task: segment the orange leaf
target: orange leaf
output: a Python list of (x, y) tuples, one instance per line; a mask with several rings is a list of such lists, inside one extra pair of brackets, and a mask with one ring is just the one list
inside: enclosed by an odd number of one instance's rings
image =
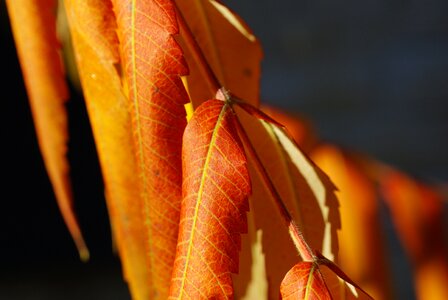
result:
[(319, 299), (333, 299), (326, 285), (323, 277), (317, 264), (312, 262), (300, 262), (293, 267), (286, 275), (280, 287), (281, 294), (281, 298), (285, 300), (297, 300), (304, 299), (308, 300)]
[(387, 266), (388, 262), (385, 255), (385, 248), (382, 229), (380, 224), (376, 190), (373, 183), (356, 164), (353, 160), (336, 147), (331, 145), (324, 144), (315, 148), (311, 154), (312, 159), (332, 178), (339, 189), (338, 197), (340, 201), (341, 229), (339, 236), (340, 241), (339, 264), (352, 278), (366, 289), (376, 299), (392, 299), (390, 283), (390, 272)]
[(448, 260), (447, 256), (448, 248), (444, 236), (444, 204), (440, 195), (430, 188), (395, 170), (386, 168), (378, 175), (386, 202), (390, 210), (395, 227), (414, 268), (414, 278), (418, 299), (448, 299)]
[[(262, 56), (262, 51), (259, 42), (241, 18), (218, 1), (212, 0), (177, 0), (176, 4), (179, 8), (211, 67), (221, 84), (235, 95), (250, 102), (254, 105), (258, 105), (259, 97), (260, 63)], [(205, 100), (215, 96), (216, 91), (210, 92), (198, 68), (197, 63), (193, 58), (188, 47), (182, 40), (182, 31), (180, 38), (190, 70), (190, 74), (187, 78), (189, 92), (194, 105), (197, 106)]]
[[(287, 299), (340, 299), (353, 299), (357, 298), (364, 299), (374, 299), (362, 289), (335, 264), (316, 251), (316, 256), (313, 261), (306, 261), (296, 264), (286, 275), (281, 286), (281, 297)], [(346, 294), (345, 289), (340, 288), (346, 286), (350, 288), (350, 292)]]
[(7, 6), (12, 28), (28, 94), (39, 144), (47, 171), (54, 190), (59, 207), (66, 224), (78, 248), (81, 257), (84, 261), (90, 256), (83, 239), (74, 213), (73, 200), (69, 176), (69, 168), (66, 156), (68, 135), (67, 115), (65, 107), (65, 102), (68, 97), (68, 93), (59, 51), (59, 43), (56, 37), (55, 9), (57, 4), (55, 0), (7, 0)]
[(306, 119), (301, 116), (288, 114), (280, 110), (270, 106), (262, 105), (261, 108), (263, 112), (267, 114), (281, 124), (286, 127), (291, 136), (300, 147), (305, 153), (309, 153), (313, 148), (317, 144), (318, 138), (314, 129), (310, 121)]
[(143, 205), (140, 198), (140, 189), (136, 176), (137, 168), (133, 145), (133, 139), (131, 127), (131, 117), (127, 107), (127, 100), (122, 92), (120, 78), (114, 65), (119, 63), (119, 51), (115, 20), (110, 2), (101, 0), (90, 0), (86, 1), (66, 0), (65, 3), (84, 94), (97, 148), (106, 189), (106, 199), (109, 211), (114, 236), (122, 263), (125, 278), (128, 282), (133, 299), (142, 300), (150, 299), (152, 286), (147, 269), (146, 242), (147, 238), (143, 216)]
[(155, 291), (151, 298), (166, 299), (169, 287), (177, 240), (180, 205), (182, 196), (181, 187), (182, 178), (181, 163), (182, 136), (186, 123), (186, 116), (184, 105), (189, 99), (179, 76), (188, 74), (182, 51), (172, 36), (179, 33), (173, 1), (166, 0), (156, 1), (112, 0), (117, 18), (118, 32), (122, 57), (122, 63), (133, 122), (134, 141), (138, 167), (138, 174), (142, 188), (141, 196), (144, 202), (145, 220), (147, 225), (149, 265), (147, 266), (151, 275)]
[(228, 104), (219, 100), (210, 100), (201, 105), (197, 110), (187, 126), (184, 137), (183, 160), (183, 196), (179, 239), (170, 292), (170, 299), (232, 299), (233, 293), (231, 274), (238, 272), (238, 252), (241, 246), (241, 239), (240, 234), (247, 231), (246, 213), (248, 209), (248, 203), (247, 199), (250, 193), (250, 182), (245, 154), (235, 128), (233, 112)]
[[(285, 131), (267, 118), (253, 112), (252, 110), (245, 110), (253, 115), (249, 115), (237, 109), (238, 116), (277, 191), (311, 248), (323, 251), (327, 257), (337, 260), (337, 236), (336, 232), (339, 227), (339, 220), (338, 203), (334, 193), (335, 187), (328, 178), (298, 147)], [(277, 208), (267, 195), (265, 184), (259, 179), (257, 174), (253, 173), (252, 177), (253, 195), (250, 199), (251, 209), (257, 228), (263, 230), (263, 249), (266, 259), (266, 272), (269, 277), (269, 299), (277, 297), (281, 281), (288, 270), (299, 261), (295, 248), (281, 220), (276, 213)], [(256, 117), (262, 120), (254, 119)]]

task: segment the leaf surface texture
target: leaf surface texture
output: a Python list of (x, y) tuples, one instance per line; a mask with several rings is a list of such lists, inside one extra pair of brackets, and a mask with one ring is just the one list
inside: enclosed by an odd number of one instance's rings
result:
[(148, 235), (148, 252), (149, 262), (148, 267), (154, 287), (153, 299), (166, 299), (168, 292), (176, 248), (181, 198), (182, 171), (181, 164), (182, 135), (186, 124), (186, 116), (184, 105), (189, 99), (179, 76), (187, 74), (187, 68), (182, 51), (173, 36), (179, 32), (173, 1), (165, 0), (150, 1), (132, 0), (113, 0), (113, 4), (116, 15), (126, 90), (132, 117), (132, 128), (138, 168), (138, 175), (142, 189), (141, 194), (144, 203), (145, 219)]
[(236, 131), (234, 123), (235, 119), (229, 105), (220, 100), (209, 100), (199, 107), (187, 126), (184, 137), (183, 160), (183, 197), (178, 245), (169, 299), (232, 299), (233, 293), (231, 274), (238, 271), (238, 256), (241, 245), (241, 239), (240, 234), (247, 232), (246, 212), (248, 211), (248, 203), (247, 199), (250, 193), (250, 183), (244, 151)]
[[(234, 94), (254, 105), (258, 105), (259, 97), (260, 64), (262, 53), (260, 43), (242, 19), (219, 1), (209, 0), (177, 0), (176, 2), (207, 60), (222, 86), (229, 90)], [(210, 92), (198, 68), (197, 63), (192, 57), (188, 46), (182, 42), (182, 31), (180, 39), (191, 72), (187, 78), (189, 92), (195, 108), (205, 100), (215, 96), (216, 91)]]
[(135, 175), (138, 171), (133, 145), (133, 138), (131, 124), (131, 116), (128, 109), (128, 102), (122, 90), (120, 77), (115, 66), (120, 62), (118, 40), (116, 33), (116, 25), (110, 1), (94, 0), (83, 1), (71, 0), (66, 0), (65, 4), (86, 104), (96, 144), (105, 185), (106, 199), (114, 237), (123, 266), (124, 277), (128, 284), (133, 299), (142, 300), (149, 299), (153, 289), (153, 284), (147, 270), (147, 253), (146, 242), (148, 238), (144, 224), (143, 211), (143, 204), (140, 197), (140, 188), (138, 180)]

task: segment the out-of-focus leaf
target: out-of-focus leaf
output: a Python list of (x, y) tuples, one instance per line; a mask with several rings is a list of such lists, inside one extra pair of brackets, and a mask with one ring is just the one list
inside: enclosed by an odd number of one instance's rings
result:
[(414, 280), (418, 299), (448, 299), (448, 248), (446, 243), (444, 231), (444, 204), (441, 196), (429, 187), (416, 181), (404, 174), (389, 168), (376, 168), (377, 177), (381, 185), (383, 194), (390, 211), (395, 227), (414, 268)]
[(366, 291), (376, 299), (391, 299), (390, 273), (386, 257), (382, 230), (379, 217), (376, 188), (373, 183), (351, 159), (334, 146), (323, 144), (313, 150), (311, 156), (314, 162), (322, 168), (334, 181), (339, 190), (338, 197), (340, 201), (341, 227), (339, 234), (340, 249), (339, 256), (339, 264), (352, 279), (365, 288)]
[(57, 16), (56, 27), (57, 31), (57, 35), (61, 43), (63, 61), (66, 69), (67, 77), (69, 81), (77, 91), (81, 92), (81, 85), (79, 76), (76, 64), (76, 60), (71, 36), (65, 8), (64, 1), (62, 0), (58, 0)]
[(84, 241), (74, 213), (73, 202), (67, 157), (68, 126), (65, 105), (68, 95), (61, 58), (59, 54), (59, 43), (56, 37), (56, 8), (57, 2), (53, 0), (10, 0), (6, 1), (17, 50), (28, 94), (37, 135), (38, 141), (47, 171), (54, 190), (59, 207), (66, 224), (78, 248), (81, 259), (86, 260), (90, 256)]
[[(259, 99), (260, 63), (262, 56), (262, 52), (259, 42), (245, 23), (233, 12), (218, 1), (212, 0), (177, 0), (176, 4), (179, 8), (211, 67), (221, 84), (235, 95), (257, 106)], [(216, 91), (211, 93), (189, 49), (182, 37), (182, 31), (180, 39), (191, 72), (187, 78), (189, 92), (195, 108), (205, 100), (215, 96)]]
[(147, 224), (149, 265), (147, 265), (154, 287), (154, 292), (150, 299), (167, 299), (176, 247), (181, 199), (182, 170), (181, 165), (182, 134), (186, 125), (186, 114), (184, 105), (189, 100), (180, 77), (188, 72), (182, 51), (173, 36), (179, 32), (174, 4), (171, 0), (151, 1), (112, 0), (117, 18), (118, 30), (124, 75), (130, 106), (138, 167), (137, 175), (140, 180), (142, 188), (141, 196), (144, 202), (145, 224)]
[(233, 290), (231, 274), (238, 272), (239, 251), (241, 247), (241, 233), (247, 232), (246, 212), (248, 211), (248, 197), (250, 193), (250, 181), (245, 154), (234, 125), (235, 118), (229, 104), (219, 100), (211, 100), (204, 103), (196, 110), (185, 131), (183, 149), (183, 196), (178, 245), (170, 292), (170, 299), (233, 299)]
[(106, 190), (106, 198), (113, 230), (114, 240), (117, 244), (124, 271), (124, 276), (128, 283), (133, 299), (142, 300), (150, 299), (153, 292), (152, 283), (147, 270), (148, 265), (147, 261), (146, 248), (147, 235), (144, 224), (143, 205), (140, 196), (140, 188), (136, 176), (137, 168), (134, 150), (130, 116), (127, 100), (122, 91), (120, 77), (115, 67), (119, 62), (119, 52), (115, 21), (110, 1), (90, 0), (86, 1), (66, 0), (65, 2), (84, 94), (98, 152)]

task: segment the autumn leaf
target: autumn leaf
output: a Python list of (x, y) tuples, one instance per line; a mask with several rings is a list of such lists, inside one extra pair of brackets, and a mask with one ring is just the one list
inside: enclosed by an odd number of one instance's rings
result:
[(444, 238), (445, 234), (444, 217), (444, 203), (440, 194), (428, 186), (419, 182), (404, 174), (389, 167), (376, 164), (376, 176), (381, 185), (381, 189), (392, 216), (392, 220), (402, 243), (411, 261), (414, 271), (414, 280), (418, 299), (446, 299), (448, 295), (448, 261), (447, 257), (448, 247)]
[(286, 275), (280, 287), (281, 299), (288, 300), (295, 300), (304, 299), (308, 300), (321, 299), (333, 299), (327, 287), (318, 265), (313, 262), (304, 261), (295, 265)]
[(117, 18), (118, 30), (126, 90), (132, 117), (132, 128), (138, 168), (137, 172), (142, 189), (141, 196), (144, 203), (144, 214), (148, 235), (148, 267), (154, 291), (150, 298), (166, 299), (169, 287), (177, 240), (180, 205), (182, 196), (181, 187), (182, 178), (181, 163), (182, 136), (186, 123), (186, 116), (184, 105), (189, 99), (179, 76), (188, 74), (182, 51), (173, 37), (178, 31), (175, 9), (172, 1), (138, 1), (116, 0), (112, 1)]
[(55, 14), (57, 2), (53, 0), (8, 0), (6, 2), (19, 58), (27, 90), (39, 145), (50, 180), (54, 190), (59, 207), (65, 222), (77, 246), (81, 259), (85, 260), (89, 259), (89, 253), (82, 236), (75, 214), (73, 206), (73, 199), (69, 175), (69, 169), (67, 157), (68, 126), (65, 102), (68, 98), (68, 93), (61, 58), (59, 54), (59, 43), (56, 37), (56, 18)]
[(270, 117), (279, 123), (283, 125), (294, 140), (299, 146), (301, 150), (308, 154), (309, 154), (319, 141), (316, 133), (311, 122), (304, 117), (300, 115), (293, 114), (289, 114), (277, 108), (271, 106), (265, 105), (261, 105), (260, 109)]
[(177, 251), (170, 291), (170, 299), (232, 299), (233, 293), (231, 274), (238, 272), (238, 252), (241, 246), (241, 239), (240, 234), (247, 231), (246, 213), (248, 209), (248, 203), (247, 199), (250, 193), (250, 182), (246, 159), (244, 151), (235, 129), (233, 111), (228, 103), (218, 100), (210, 100), (198, 107), (185, 130), (182, 156), (183, 160), (183, 198)]
[(392, 299), (390, 282), (391, 278), (385, 251), (385, 242), (383, 238), (383, 231), (379, 217), (379, 207), (375, 185), (350, 156), (334, 145), (322, 144), (312, 150), (311, 155), (314, 162), (318, 165), (332, 178), (339, 189), (338, 196), (340, 203), (341, 226), (342, 230), (338, 233), (340, 245), (339, 250), (339, 264), (350, 277), (359, 284), (376, 299)]
[[(286, 274), (281, 286), (281, 299), (287, 299), (303, 300), (316, 299), (373, 299), (370, 295), (345, 274), (335, 263), (328, 259), (316, 250), (315, 255), (311, 261), (304, 261), (297, 264)], [(347, 288), (350, 291), (346, 292)]]
[(149, 299), (152, 287), (147, 269), (146, 243), (147, 239), (142, 211), (143, 207), (140, 197), (140, 189), (136, 176), (137, 168), (133, 145), (133, 139), (131, 127), (131, 117), (127, 108), (127, 100), (122, 91), (120, 79), (115, 66), (119, 61), (118, 39), (115, 32), (116, 26), (110, 2), (99, 0), (79, 1), (65, 0), (66, 10), (75, 49), (76, 57), (89, 117), (92, 127), (101, 166), (105, 187), (106, 200), (112, 225), (113, 233), (123, 267), (124, 276), (128, 284), (133, 299), (142, 300)]
[[(335, 187), (324, 173), (312, 163), (280, 125), (253, 107), (249, 109), (248, 105), (242, 105), (249, 113), (236, 108), (238, 116), (251, 143), (280, 197), (311, 248), (325, 252), (325, 255), (337, 261), (337, 237), (336, 233), (339, 227), (338, 203), (334, 193)], [(270, 196), (264, 180), (251, 167), (251, 177), (253, 184), (253, 194), (250, 199), (251, 209), (257, 228), (262, 230), (263, 236), (263, 250), (266, 260), (266, 273), (269, 279), (269, 299), (277, 298), (280, 284), (285, 275), (300, 259), (297, 255), (297, 251), (279, 215), (275, 213), (278, 209)], [(235, 280), (247, 280), (237, 276)], [(276, 217), (272, 218), (273, 212)]]
[[(220, 84), (237, 96), (256, 106), (258, 105), (259, 97), (260, 64), (262, 53), (260, 43), (242, 19), (219, 1), (211, 0), (177, 0), (176, 3), (187, 24), (212, 70), (218, 79)], [(210, 91), (201, 72), (201, 67), (195, 59), (189, 44), (185, 39), (185, 33), (181, 29), (180, 41), (184, 50), (190, 71), (187, 79), (189, 92), (195, 107), (199, 106), (204, 100), (215, 96), (216, 91)]]

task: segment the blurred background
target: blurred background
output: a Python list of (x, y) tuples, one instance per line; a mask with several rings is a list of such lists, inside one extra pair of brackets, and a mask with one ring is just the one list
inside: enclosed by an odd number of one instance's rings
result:
[[(262, 42), (264, 53), (261, 94), (263, 102), (303, 115), (312, 121), (320, 137), (350, 149), (361, 151), (393, 165), (419, 178), (436, 182), (448, 181), (448, 4), (445, 0), (366, 0), (362, 1), (296, 0), (223, 1), (242, 16)], [(91, 252), (91, 261), (85, 264), (79, 261), (77, 253), (60, 215), (37, 146), (34, 129), (8, 22), (4, 1), (0, 3), (2, 65), (3, 81), (1, 129), (2, 135), (2, 204), (0, 222), (0, 299), (129, 299), (126, 287), (121, 278), (119, 262), (113, 253), (99, 167), (82, 97), (74, 91), (68, 106), (70, 117), (70, 149), (69, 153), (78, 216)], [(384, 225), (387, 229), (398, 299), (414, 299), (409, 265), (396, 238), (391, 224), (385, 218)]]

